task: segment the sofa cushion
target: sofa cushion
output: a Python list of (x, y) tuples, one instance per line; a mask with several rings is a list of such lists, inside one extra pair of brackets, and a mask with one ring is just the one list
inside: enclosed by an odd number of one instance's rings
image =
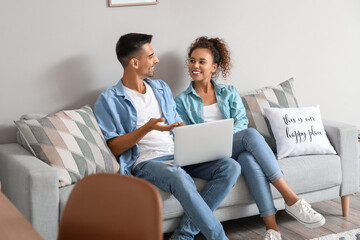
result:
[(114, 157), (108, 148), (91, 108), (89, 106), (85, 106), (80, 109), (59, 112), (40, 119), (24, 120), (15, 121), (15, 123), (27, 143), (29, 148), (35, 156), (52, 166), (57, 170), (59, 178), (59, 186), (71, 185), (87, 175), (100, 172), (119, 172), (119, 165)]
[(293, 108), (270, 108), (264, 109), (271, 126), (271, 129), (276, 141), (277, 158), (280, 159), (290, 156), (295, 156), (311, 154), (336, 154), (334, 149), (326, 135), (318, 105), (313, 107)]
[[(279, 168), (283, 171), (285, 180), (294, 192), (298, 194), (313, 192), (338, 186), (342, 183), (342, 174), (341, 161), (339, 155), (304, 155), (306, 156), (289, 157), (279, 160), (278, 159)], [(280, 193), (272, 186), (272, 192), (275, 199), (281, 197)]]
[[(300, 194), (323, 190), (340, 185), (342, 180), (341, 171), (341, 163), (339, 155), (306, 155), (308, 156), (291, 157), (285, 158), (278, 161), (280, 169), (283, 171), (285, 179), (291, 188), (298, 194)], [(251, 195), (244, 177), (243, 174), (238, 180), (234, 187), (222, 202), (218, 208), (224, 208), (237, 205), (255, 204)], [(163, 208), (164, 220), (182, 216), (184, 211), (177, 199), (172, 195), (159, 189), (159, 191), (163, 201)], [(195, 185), (197, 186), (198, 192), (202, 190), (207, 182), (207, 181), (198, 178), (194, 178)], [(280, 193), (271, 185), (273, 197), (276, 198), (281, 198)]]
[(264, 108), (271, 108), (298, 107), (298, 103), (294, 91), (294, 81), (292, 78), (288, 80), (283, 82), (276, 86), (271, 87), (267, 87), (259, 89), (250, 92), (240, 93), (244, 105), (246, 109), (246, 114), (249, 121), (248, 128), (254, 128), (264, 137), (266, 141), (274, 152), (276, 152), (276, 145), (274, 137), (271, 131), (270, 125), (266, 116), (265, 115)]

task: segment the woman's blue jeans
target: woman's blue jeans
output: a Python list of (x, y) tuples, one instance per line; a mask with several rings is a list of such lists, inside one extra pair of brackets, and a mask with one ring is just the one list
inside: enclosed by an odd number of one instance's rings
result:
[[(173, 155), (165, 157), (154, 159), (140, 163), (134, 168), (133, 172), (135, 176), (145, 179), (164, 191), (173, 194), (178, 200), (184, 209), (185, 214), (181, 221), (179, 226), (175, 231), (172, 237), (176, 239), (185, 239), (192, 240), (200, 230), (207, 239), (221, 240), (228, 239), (225, 234), (222, 226), (218, 219), (213, 215), (213, 211), (217, 208), (236, 182), (241, 173), (241, 169), (239, 164), (231, 158), (224, 158), (210, 162), (182, 167), (169, 165), (161, 161), (172, 159)], [(192, 177), (200, 178), (208, 181), (202, 192), (198, 193)]]
[(283, 177), (283, 174), (279, 167), (276, 159), (272, 151), (259, 132), (252, 128), (248, 128), (234, 134), (233, 139), (233, 151), (232, 158), (236, 159), (241, 165), (243, 175), (244, 175), (250, 191), (258, 207), (261, 217), (267, 217), (276, 214), (277, 211), (274, 205), (272, 196), (269, 184), (278, 180)]

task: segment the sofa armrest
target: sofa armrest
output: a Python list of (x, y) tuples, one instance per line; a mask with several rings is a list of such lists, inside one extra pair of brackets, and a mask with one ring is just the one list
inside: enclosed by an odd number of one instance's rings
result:
[(34, 227), (45, 239), (57, 239), (53, 235), (57, 233), (59, 221), (59, 196), (58, 177), (56, 171), (51, 167), (34, 156), (17, 143), (0, 144), (0, 179), (2, 186), (2, 191), (8, 198)]
[(358, 156), (358, 151), (357, 130), (356, 126), (351, 125), (338, 122), (330, 121), (324, 121), (324, 126), (327, 133), (329, 139), (334, 148), (341, 159), (342, 175), (342, 183), (340, 191), (340, 196), (352, 194), (359, 191), (360, 171), (360, 166)]

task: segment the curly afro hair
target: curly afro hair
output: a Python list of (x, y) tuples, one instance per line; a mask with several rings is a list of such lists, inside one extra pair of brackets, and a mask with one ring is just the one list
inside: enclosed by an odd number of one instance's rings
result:
[(223, 78), (225, 80), (228, 78), (231, 73), (231, 68), (232, 66), (231, 61), (230, 52), (225, 41), (219, 38), (209, 38), (205, 36), (203, 36), (198, 38), (192, 43), (188, 49), (188, 58), (190, 59), (193, 51), (198, 48), (204, 48), (210, 50), (212, 54), (214, 63), (218, 65), (217, 71), (211, 76), (216, 80), (218, 76), (220, 71)]

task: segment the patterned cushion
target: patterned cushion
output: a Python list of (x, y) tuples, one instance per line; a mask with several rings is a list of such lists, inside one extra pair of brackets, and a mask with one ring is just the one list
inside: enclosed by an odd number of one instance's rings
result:
[[(46, 114), (35, 113), (31, 113), (29, 114), (25, 114), (20, 117), (20, 120), (24, 120), (39, 119), (46, 117)], [(21, 145), (24, 148), (30, 152), (32, 152), (32, 151), (29, 147), (25, 139), (21, 133), (19, 132), (21, 131), (17, 131), (16, 137), (17, 141), (17, 143)]]
[(248, 127), (257, 129), (264, 138), (274, 152), (276, 152), (276, 143), (273, 135), (271, 129), (269, 122), (264, 112), (264, 108), (280, 108), (299, 107), (294, 93), (294, 81), (292, 78), (288, 80), (283, 82), (276, 86), (272, 87), (267, 87), (256, 90), (249, 92), (240, 94), (242, 98), (243, 103), (246, 109), (246, 113), (249, 121)]
[(14, 121), (17, 127), (34, 155), (43, 161), (56, 168), (59, 176), (59, 186), (71, 185), (87, 175), (102, 172), (109, 172), (114, 173), (118, 172), (120, 167), (115, 158), (108, 148), (104, 138), (92, 110), (89, 106), (85, 106), (80, 109), (59, 112), (40, 119), (24, 120)]

